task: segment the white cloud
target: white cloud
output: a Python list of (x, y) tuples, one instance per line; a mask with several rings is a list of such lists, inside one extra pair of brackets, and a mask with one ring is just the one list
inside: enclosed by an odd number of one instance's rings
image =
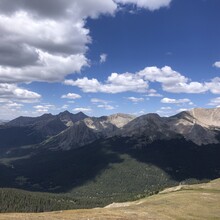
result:
[(96, 98), (92, 98), (90, 101), (93, 103), (99, 103), (108, 104), (109, 102), (109, 101), (101, 99)]
[(152, 97), (162, 97), (163, 95), (156, 93), (151, 93), (145, 96)]
[(161, 107), (161, 110), (171, 110), (173, 108), (169, 107)]
[(63, 84), (79, 87), (83, 92), (98, 93), (96, 92), (109, 93), (115, 94), (114, 93), (130, 92), (145, 93), (143, 92), (149, 93), (145, 96), (156, 97), (161, 97), (162, 95), (157, 93), (157, 91), (153, 89), (148, 89), (150, 83), (160, 83), (163, 90), (167, 92), (176, 93), (180, 93), (197, 94), (206, 92), (210, 90), (211, 92), (216, 93), (218, 88), (219, 88), (220, 78), (213, 79), (210, 83), (204, 82), (203, 83), (191, 81), (190, 79), (175, 71), (171, 67), (167, 66), (160, 68), (153, 66), (152, 67), (148, 67), (136, 73), (124, 73), (120, 74), (116, 73), (112, 73), (105, 82), (101, 82), (94, 78), (90, 79), (86, 77), (79, 79), (75, 80), (65, 80)]
[(178, 113), (186, 111), (189, 111), (191, 109), (185, 108), (181, 108), (177, 110), (177, 114)]
[(15, 82), (48, 81), (46, 82), (62, 81), (68, 75), (80, 71), (84, 66), (88, 66), (89, 62), (85, 55), (89, 46), (87, 45), (91, 43), (91, 38), (89, 35), (89, 29), (85, 27), (87, 17), (96, 18), (102, 14), (109, 14), (113, 15), (116, 11), (118, 5), (112, 0), (58, 0), (47, 0), (29, 1), (24, 0), (12, 1), (1, 0), (0, 5), (0, 30), (1, 34), (0, 51), (0, 82)]
[(0, 98), (2, 102), (15, 101), (15, 102), (30, 103), (38, 102), (41, 97), (41, 95), (37, 93), (24, 89), (19, 87), (15, 84), (0, 83)]
[(144, 100), (144, 98), (130, 97), (126, 98), (129, 100), (131, 100), (129, 101), (136, 103), (145, 101)]
[(83, 92), (88, 92), (95, 93), (99, 92), (108, 93), (113, 93), (111, 94), (126, 92), (130, 91), (137, 92), (145, 92), (148, 87), (148, 83), (134, 74), (128, 73), (121, 74), (113, 73), (108, 77), (108, 78), (105, 84), (104, 84), (100, 82), (96, 79), (89, 79), (85, 77), (81, 79), (77, 79), (76, 81), (72, 80), (65, 80), (64, 83), (66, 85), (76, 86), (82, 89)]
[[(88, 45), (92, 42), (90, 35), (90, 30), (85, 26), (87, 18), (97, 18), (101, 15), (106, 14), (113, 15), (116, 13), (120, 3), (127, 4), (131, 3), (150, 10), (154, 10), (169, 5), (172, 0), (92, 0), (44, 0), (32, 1), (22, 0), (16, 1), (0, 0), (0, 31), (1, 35), (0, 48), (0, 83), (13, 83), (39, 81), (50, 82), (58, 82), (64, 80), (67, 75), (74, 73), (80, 72), (82, 68), (89, 65), (89, 61), (86, 57), (86, 53), (88, 49)], [(100, 56), (100, 62), (105, 62), (107, 57), (106, 53)]]
[(114, 106), (107, 104), (100, 104), (96, 106), (99, 108), (104, 108), (106, 110), (113, 110), (116, 108)]
[[(2, 36), (0, 46), (0, 52), (5, 50), (4, 56), (0, 56), (0, 82), (17, 82), (40, 81), (62, 81), (69, 73), (80, 72), (82, 67), (88, 65), (88, 61), (84, 54), (87, 49), (87, 44), (91, 41), (88, 35), (89, 31), (84, 28), (84, 21), (79, 21), (73, 22), (66, 20), (39, 19), (26, 12), (16, 12), (10, 16), (6, 15), (0, 15), (0, 28)], [(17, 45), (12, 49), (10, 45)]]
[(65, 57), (58, 55), (53, 55), (46, 52), (40, 51), (42, 50), (37, 50), (37, 54), (40, 55), (36, 65), (21, 67), (17, 68), (8, 66), (0, 66), (0, 82), (6, 82), (10, 83), (19, 82), (45, 81), (52, 82), (58, 81), (62, 81), (65, 76), (75, 71), (80, 71), (81, 67), (87, 65), (86, 58), (81, 54), (72, 55)]
[(69, 105), (64, 105), (60, 108), (63, 109), (68, 109)]
[(114, 0), (117, 2), (123, 4), (135, 4), (136, 6), (140, 8), (144, 8), (152, 11), (158, 9), (162, 7), (168, 7), (170, 5), (171, 1), (172, 0)]
[(146, 80), (152, 82), (157, 82), (161, 83), (162, 87), (163, 90), (167, 92), (178, 93), (200, 93), (205, 92), (209, 89), (208, 88), (204, 83), (194, 82), (190, 82), (190, 79), (175, 71), (170, 67), (166, 66), (160, 69), (160, 68), (154, 66), (152, 67), (147, 67), (139, 72), (138, 75), (142, 77)]
[(212, 79), (211, 82), (207, 82), (206, 84), (206, 88), (207, 86), (209, 90), (214, 94), (220, 94), (220, 77), (215, 77), (217, 78)]
[(30, 114), (26, 111), (23, 111), (22, 109), (23, 105), (21, 104), (9, 101), (8, 103), (4, 103), (0, 102), (0, 119), (9, 120), (10, 120), (22, 115), (25, 116), (25, 115), (29, 115)]
[(93, 78), (94, 79), (89, 79), (86, 77), (85, 77), (81, 79), (77, 79), (76, 81), (72, 80), (65, 80), (64, 83), (65, 85), (76, 86), (82, 89), (83, 92), (93, 92), (91, 93), (99, 92), (99, 87), (100, 89), (101, 85), (98, 80)]
[(215, 98), (211, 99), (209, 104), (207, 105), (216, 106), (220, 106), (220, 97)]
[(78, 94), (73, 93), (69, 93), (65, 95), (60, 96), (62, 97), (60, 98), (73, 99), (78, 99), (82, 97)]
[(100, 63), (105, 63), (107, 60), (107, 54), (104, 53), (100, 55)]
[(131, 115), (138, 116), (145, 114), (146, 114), (145, 110), (139, 110), (141, 111), (131, 113)]
[(163, 84), (162, 86), (164, 91), (174, 93), (185, 93), (196, 94), (203, 93), (207, 91), (208, 91), (208, 87), (203, 83), (195, 82), (188, 82), (190, 83), (185, 83), (169, 84)]
[(161, 103), (170, 104), (178, 104), (191, 103), (191, 100), (186, 98), (184, 99), (177, 99), (163, 98), (161, 101)]
[(74, 108), (73, 111), (76, 112), (90, 112), (93, 110), (91, 108), (77, 107), (79, 108)]
[(53, 110), (57, 108), (53, 105), (48, 104), (44, 105), (37, 105), (32, 108), (36, 109), (36, 111), (34, 112), (42, 114), (45, 113), (49, 112), (49, 110)]
[(151, 97), (160, 97), (164, 96), (158, 93), (157, 92), (156, 90), (152, 89), (151, 89), (147, 91), (148, 93), (148, 94), (144, 96)]
[(213, 66), (218, 67), (216, 68), (220, 68), (220, 61), (218, 61), (214, 63)]
[(98, 108), (104, 108), (106, 110), (113, 110), (116, 108), (113, 106), (108, 104), (111, 102), (106, 100), (96, 98), (92, 98), (90, 101), (94, 104), (96, 104)]

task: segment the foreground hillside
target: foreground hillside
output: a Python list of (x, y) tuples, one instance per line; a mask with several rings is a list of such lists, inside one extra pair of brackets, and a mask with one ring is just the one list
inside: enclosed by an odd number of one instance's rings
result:
[(103, 208), (90, 209), (86, 210), (62, 211), (49, 213), (27, 214), (0, 214), (0, 220), (4, 220), (8, 219), (13, 220), (21, 220), (25, 219), (32, 220), (39, 220), (37, 219), (46, 220), (64, 219), (73, 220), (86, 220), (91, 219), (95, 220), (102, 219), (108, 220), (113, 219), (127, 220), (131, 219), (146, 220), (150, 219), (153, 220), (161, 220), (184, 219), (191, 220), (189, 219), (207, 220), (220, 219), (220, 211), (219, 207), (220, 201), (220, 178), (209, 183), (195, 185), (185, 186), (184, 185), (170, 188), (156, 195), (133, 202), (113, 204)]

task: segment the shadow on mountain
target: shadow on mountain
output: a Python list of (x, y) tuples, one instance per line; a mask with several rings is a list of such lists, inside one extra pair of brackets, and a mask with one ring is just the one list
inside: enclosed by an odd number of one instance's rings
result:
[[(10, 165), (13, 168), (8, 168), (7, 173), (10, 178), (5, 178), (7, 181), (8, 187), (18, 188), (33, 191), (60, 193), (65, 193), (70, 191), (77, 186), (81, 186), (94, 179), (104, 170), (108, 168), (109, 164), (114, 163), (121, 163), (122, 161), (117, 153), (112, 152), (107, 149), (101, 147), (95, 141), (93, 144), (73, 150), (65, 151), (51, 151), (43, 149), (39, 150), (33, 157), (21, 159), (22, 157), (11, 162)], [(0, 187), (5, 187), (1, 180)], [(18, 153), (22, 156), (21, 152), (17, 151), (16, 153)], [(12, 180), (12, 176), (17, 178), (13, 179)]]
[(185, 181), (192, 179), (201, 181), (202, 180), (209, 180), (214, 179), (220, 177), (220, 144), (215, 144), (205, 145), (199, 146), (190, 141), (187, 141), (183, 138), (174, 139), (170, 140), (157, 140), (150, 144), (146, 144), (146, 138), (142, 138), (132, 140), (132, 138), (128, 139), (124, 138), (118, 138), (112, 139), (110, 145), (114, 146), (113, 148), (115, 152), (119, 152), (121, 154), (127, 154), (134, 158), (138, 161), (155, 166), (161, 169), (167, 173), (173, 180), (178, 182)]
[[(28, 158), (22, 158), (22, 153), (18, 152), (21, 158), (10, 162), (10, 167), (0, 165), (1, 177), (0, 187), (10, 187), (23, 189), (31, 191), (35, 191), (59, 193), (67, 193), (71, 192), (75, 195), (82, 193), (88, 196), (94, 196), (99, 192), (103, 192), (102, 197), (110, 197), (118, 201), (121, 199), (127, 200), (133, 196), (144, 193), (148, 195), (169, 186), (175, 185), (181, 182), (196, 182), (214, 179), (220, 177), (220, 145), (214, 145), (198, 146), (183, 139), (167, 140), (156, 141), (150, 144), (144, 143), (144, 139), (138, 139), (114, 137), (106, 140), (100, 140), (88, 145), (74, 150), (66, 151), (51, 151), (43, 149), (37, 150), (35, 155)], [(29, 152), (30, 148), (25, 150)]]

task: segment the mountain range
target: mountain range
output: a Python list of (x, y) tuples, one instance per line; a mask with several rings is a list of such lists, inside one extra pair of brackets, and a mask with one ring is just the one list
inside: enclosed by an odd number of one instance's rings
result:
[(39, 117), (19, 117), (0, 126), (0, 148), (4, 148), (22, 146), (32, 144), (37, 144), (41, 143), (42, 146), (54, 149), (60, 149), (67, 150), (88, 144), (101, 138), (107, 138), (115, 136), (129, 137), (133, 137), (137, 138), (144, 137), (146, 143), (151, 143), (156, 140), (167, 140), (182, 136), (188, 141), (191, 141), (198, 145), (202, 145), (219, 143), (220, 125), (220, 108), (213, 109), (194, 109), (190, 111), (185, 111), (171, 117), (161, 117), (156, 114), (149, 114), (138, 117), (121, 113), (109, 116), (95, 117), (89, 117), (81, 112), (74, 114), (67, 111), (61, 113), (57, 115), (45, 114)]
[(202, 182), (220, 177), (220, 108), (212, 109), (196, 109), (185, 111), (170, 117), (162, 117), (153, 113), (135, 117), (131, 115), (120, 113), (108, 116), (96, 117), (90, 117), (81, 112), (74, 114), (67, 111), (62, 112), (57, 115), (47, 114), (37, 117), (20, 117), (0, 125), (0, 187), (7, 188), (6, 195), (13, 195), (9, 189), (13, 188), (26, 190), (32, 193), (36, 191), (64, 195), (68, 197), (67, 201), (74, 200), (74, 204), (65, 202), (67, 208), (80, 208), (102, 206), (118, 201), (125, 201), (152, 194), (166, 187), (177, 185), (181, 183), (193, 183)]

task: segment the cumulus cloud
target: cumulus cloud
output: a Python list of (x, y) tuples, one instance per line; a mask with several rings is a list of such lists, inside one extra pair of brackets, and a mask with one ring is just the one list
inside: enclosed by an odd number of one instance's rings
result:
[(190, 79), (189, 79), (176, 71), (174, 71), (171, 67), (167, 66), (165, 66), (161, 69), (157, 67), (153, 66), (151, 67), (147, 67), (139, 72), (138, 75), (151, 82), (157, 82), (161, 83), (162, 87), (163, 90), (167, 92), (178, 93), (200, 93), (205, 92), (209, 89), (208, 88), (204, 83), (194, 82), (190, 82)]
[(216, 98), (211, 99), (209, 104), (207, 105), (216, 106), (220, 107), (220, 97), (216, 97)]
[(161, 103), (170, 104), (179, 104), (190, 103), (191, 105), (191, 100), (186, 98), (184, 99), (175, 99), (167, 98), (163, 98), (161, 101)]
[(32, 108), (36, 109), (35, 112), (36, 113), (40, 113), (40, 114), (49, 112), (49, 110), (52, 110), (57, 108), (53, 105), (47, 104), (45, 105), (37, 105)]
[(101, 99), (95, 98), (93, 98), (90, 100), (92, 103), (96, 103), (94, 104), (99, 103), (108, 104), (109, 102), (109, 101)]
[(69, 105), (66, 105), (66, 104), (62, 106), (61, 109), (68, 109)]
[(79, 108), (74, 108), (73, 111), (76, 112), (90, 112), (93, 110), (91, 108), (77, 107)]
[(74, 93), (69, 93), (65, 95), (60, 96), (62, 97), (60, 98), (73, 99), (78, 99), (82, 97), (78, 94)]
[(155, 112), (161, 116), (167, 117), (175, 114), (177, 112), (175, 110), (170, 107), (161, 107), (160, 109)]
[(147, 91), (149, 93), (145, 96), (150, 97), (161, 97), (164, 95), (159, 94), (155, 89), (151, 89)]
[(207, 86), (209, 90), (214, 94), (220, 94), (220, 77), (215, 77), (217, 78), (214, 78), (210, 81), (212, 82), (207, 82), (206, 84), (206, 88)]
[[(73, 73), (80, 72), (82, 68), (89, 65), (89, 61), (86, 57), (86, 53), (91, 40), (88, 27), (85, 28), (86, 18), (97, 18), (102, 14), (108, 14), (113, 15), (116, 13), (119, 3), (123, 4), (127, 4), (131, 3), (144, 8), (151, 10), (170, 5), (171, 0), (104, 0), (40, 0), (36, 1), (22, 0), (0, 0), (0, 31), (1, 35), (0, 48), (0, 82), (11, 83), (23, 82), (42, 81), (51, 82), (62, 81), (68, 75)], [(105, 62), (107, 57), (106, 53), (100, 56), (100, 62)]]
[(117, 2), (123, 4), (133, 4), (140, 8), (144, 8), (152, 11), (158, 9), (162, 7), (168, 7), (170, 5), (171, 1), (172, 0), (114, 0)]
[(130, 97), (127, 98), (127, 99), (134, 103), (143, 102), (144, 100), (144, 98)]
[[(160, 83), (163, 90), (167, 92), (176, 93), (182, 93), (197, 94), (205, 92), (209, 90), (214, 93), (217, 89), (219, 81), (218, 77), (212, 80), (212, 85), (205, 82), (201, 83), (192, 81), (188, 78), (174, 70), (169, 66), (165, 66), (161, 68), (154, 66), (151, 67), (147, 67), (139, 72), (133, 73), (124, 73), (120, 74), (116, 73), (112, 73), (105, 82), (101, 82), (94, 78), (90, 79), (86, 77), (79, 79), (75, 80), (65, 80), (63, 84), (69, 85), (76, 86), (80, 88), (84, 92), (88, 92), (95, 93), (99, 92), (108, 93), (116, 93), (127, 92), (129, 91), (142, 93), (144, 92), (148, 93), (147, 96), (155, 97), (159, 97), (163, 95), (157, 93), (155, 90), (151, 89), (148, 90), (149, 84), (155, 82)], [(214, 89), (214, 85), (216, 85), (216, 89)]]
[(107, 82), (103, 83), (100, 82), (96, 79), (89, 79), (85, 77), (81, 79), (73, 80), (66, 80), (65, 79), (64, 84), (74, 86), (81, 88), (83, 92), (88, 92), (95, 93), (99, 92), (108, 93), (113, 93), (111, 94), (118, 93), (131, 91), (136, 92), (145, 92), (148, 87), (148, 83), (139, 77), (134, 74), (128, 73), (121, 74), (113, 73), (108, 77)]
[(176, 111), (178, 113), (191, 110), (192, 109), (186, 108), (181, 108)]
[(116, 108), (114, 106), (107, 104), (100, 104), (96, 106), (99, 108), (104, 108), (106, 110), (113, 110)]
[(18, 103), (10, 101), (6, 103), (5, 102), (1, 102), (1, 99), (0, 102), (0, 118), (6, 120), (10, 120), (15, 118), (21, 115), (29, 115), (29, 112), (26, 111), (22, 111), (23, 104)]
[(98, 108), (104, 108), (106, 110), (113, 110), (116, 108), (113, 106), (108, 104), (111, 102), (106, 100), (96, 98), (92, 98), (90, 101), (94, 104), (96, 104)]
[(218, 67), (216, 68), (220, 68), (220, 61), (218, 61), (214, 63), (213, 66)]
[(38, 102), (41, 97), (41, 95), (37, 93), (33, 92), (23, 88), (18, 87), (16, 84), (14, 84), (0, 83), (0, 98), (2, 102), (15, 101), (15, 102), (30, 103)]
[(100, 55), (100, 63), (105, 63), (107, 59), (107, 54), (104, 53)]
[(80, 0), (42, 0), (36, 1), (21, 0), (17, 1), (9, 0), (1, 0), (0, 5), (0, 31), (1, 35), (0, 50), (0, 82), (18, 82), (45, 81), (49, 82), (57, 81), (61, 81), (69, 74), (79, 72), (84, 66), (88, 66), (89, 62), (85, 55), (88, 48), (88, 44), (91, 43), (91, 38), (89, 35), (89, 29), (85, 27), (87, 17), (96, 18), (101, 14), (114, 14), (117, 8), (117, 4), (112, 0)]

